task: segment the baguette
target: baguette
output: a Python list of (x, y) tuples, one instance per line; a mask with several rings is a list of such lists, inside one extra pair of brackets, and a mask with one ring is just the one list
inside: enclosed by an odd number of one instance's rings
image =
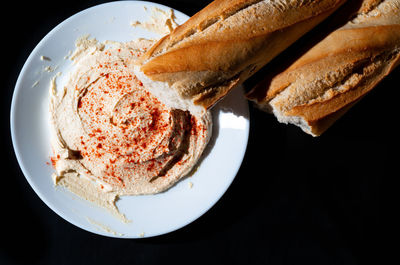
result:
[(266, 64), (277, 55), (332, 13), (347, 0), (215, 0), (176, 29), (170, 34), (161, 39), (143, 55), (134, 71), (139, 78), (156, 96), (160, 96), (170, 104), (197, 113), (201, 112), (211, 107), (235, 86), (241, 83)]
[(313, 136), (319, 136), (359, 100), (374, 87), (400, 63), (400, 0), (363, 0), (355, 17), (332, 32), (306, 52), (279, 74), (269, 76), (247, 93), (247, 98), (256, 102), (262, 109), (273, 112), (280, 122), (294, 124)]

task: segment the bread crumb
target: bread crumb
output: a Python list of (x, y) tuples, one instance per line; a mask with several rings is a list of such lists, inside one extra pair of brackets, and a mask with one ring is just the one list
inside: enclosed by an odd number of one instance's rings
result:
[(64, 60), (70, 59), (68, 58), (72, 55), (72, 51), (70, 50), (69, 50), (67, 55), (64, 56)]
[(144, 232), (141, 232), (138, 236), (142, 238), (146, 235), (145, 234)]
[(115, 236), (118, 236), (121, 237), (125, 235), (122, 233), (117, 232), (113, 230), (109, 227), (103, 224), (88, 217), (86, 217), (87, 221), (93, 225), (97, 230), (105, 232), (111, 234)]
[(40, 58), (41, 61), (51, 61), (51, 58), (50, 58), (46, 56), (43, 56), (43, 54)]
[(43, 70), (50, 73), (51, 72), (52, 72), (56, 69), (54, 69), (50, 66), (46, 66)]
[(193, 187), (193, 183), (191, 182), (188, 183), (190, 189)]

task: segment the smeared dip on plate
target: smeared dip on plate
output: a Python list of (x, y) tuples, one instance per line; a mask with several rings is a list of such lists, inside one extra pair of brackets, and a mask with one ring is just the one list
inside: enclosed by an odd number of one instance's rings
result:
[(172, 108), (163, 103), (163, 99), (153, 96), (133, 73), (133, 66), (136, 59), (154, 43), (148, 40), (137, 40), (125, 43), (111, 42), (102, 43), (82, 36), (76, 43), (76, 50), (71, 56), (74, 66), (70, 73), (69, 80), (63, 88), (57, 88), (54, 79), (50, 88), (50, 105), (52, 136), (51, 142), (54, 154), (52, 161), (55, 171), (53, 178), (55, 184), (64, 186), (79, 196), (111, 210), (121, 216), (114, 204), (119, 196), (130, 195), (153, 194), (165, 191), (190, 172), (195, 166), (209, 141), (212, 131), (211, 114), (207, 112), (201, 116), (195, 116), (186, 111)]

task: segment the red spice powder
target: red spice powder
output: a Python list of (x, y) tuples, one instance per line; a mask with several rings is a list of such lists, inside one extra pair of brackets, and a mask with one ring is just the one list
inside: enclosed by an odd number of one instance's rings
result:
[[(81, 140), (81, 148), (81, 155), (88, 160), (94, 162), (98, 161), (105, 164), (106, 176), (103, 176), (103, 181), (117, 185), (125, 185), (123, 179), (127, 176), (122, 176), (118, 167), (128, 164), (129, 170), (135, 170), (141, 167), (149, 172), (150, 177), (158, 173), (165, 163), (168, 163), (169, 151), (169, 141), (161, 141), (165, 138), (171, 137), (171, 143), (178, 145), (182, 135), (188, 134), (193, 135), (200, 133), (202, 128), (196, 118), (188, 115), (185, 121), (178, 120), (182, 125), (173, 125), (172, 113), (153, 96), (143, 88), (143, 83), (126, 70), (117, 68), (125, 64), (114, 62), (98, 64), (97, 68), (104, 72), (100, 74), (101, 78), (88, 87), (88, 92), (78, 101), (78, 112), (88, 118), (86, 127), (89, 139)], [(105, 99), (118, 103), (109, 114), (110, 108), (105, 103)], [(148, 157), (152, 162), (141, 165), (140, 161)], [(161, 161), (153, 160), (156, 153), (161, 157)], [(136, 113), (148, 113), (136, 118)], [(180, 160), (175, 163), (179, 166), (183, 163)], [(110, 52), (106, 50), (105, 54), (111, 56)], [(177, 134), (174, 139), (173, 134)]]
[(55, 167), (57, 162), (60, 158), (60, 157), (59, 153), (56, 157), (50, 157), (51, 163), (53, 167)]

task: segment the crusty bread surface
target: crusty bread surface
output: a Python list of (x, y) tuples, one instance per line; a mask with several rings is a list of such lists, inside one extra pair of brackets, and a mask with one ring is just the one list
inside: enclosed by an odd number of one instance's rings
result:
[[(156, 94), (162, 94), (171, 87), (175, 92), (168, 91), (170, 99), (176, 96), (181, 98), (177, 105), (190, 109), (192, 104), (197, 106), (195, 111), (209, 108), (228, 93), (235, 86), (241, 83), (307, 32), (336, 10), (345, 0), (244, 0), (216, 0), (196, 14), (185, 23), (178, 27), (170, 34), (159, 40), (141, 59), (139, 64), (135, 68), (138, 75), (144, 79), (148, 86), (153, 86)], [(151, 81), (156, 82), (155, 87)]]
[(270, 75), (256, 86), (247, 94), (248, 98), (256, 102), (261, 108), (273, 112), (280, 122), (294, 124), (300, 127), (306, 132), (314, 136), (319, 136), (352, 106), (374, 87), (400, 63), (400, 0), (366, 0), (358, 2), (360, 7), (356, 15), (344, 25), (333, 31), (301, 56), (281, 73)]

